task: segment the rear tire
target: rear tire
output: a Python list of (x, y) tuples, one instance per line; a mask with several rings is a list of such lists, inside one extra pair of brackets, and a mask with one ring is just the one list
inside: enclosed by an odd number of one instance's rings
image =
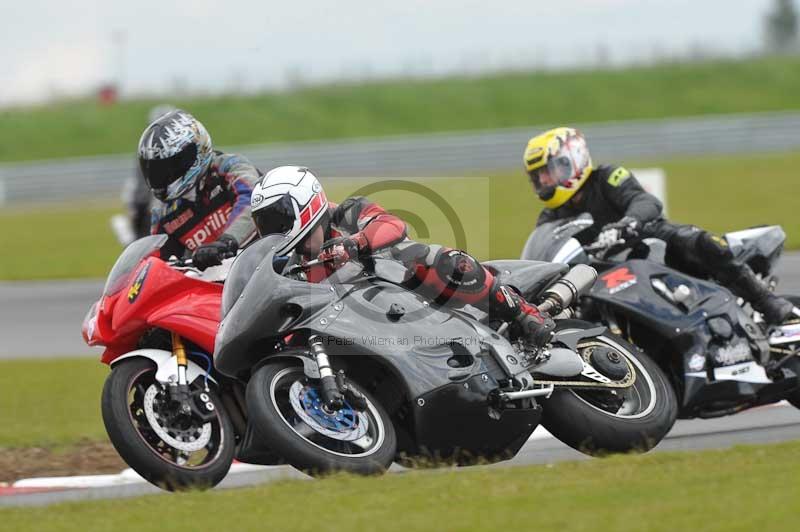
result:
[[(219, 398), (213, 390), (208, 393), (217, 413), (216, 418), (208, 423), (213, 427), (208, 442), (209, 451), (200, 464), (182, 466), (168, 460), (167, 454), (174, 450), (164, 440), (160, 440), (163, 446), (158, 446), (158, 436), (137, 401), (141, 402), (141, 390), (156, 386), (154, 378), (156, 367), (154, 362), (145, 358), (138, 357), (121, 361), (113, 366), (103, 388), (101, 405), (103, 420), (110, 440), (124, 461), (140, 475), (153, 484), (168, 491), (209, 488), (215, 486), (226, 476), (234, 458), (235, 442), (232, 424)], [(160, 453), (155, 448), (163, 449)]]
[[(786, 400), (793, 406), (800, 409), (800, 390), (793, 392), (786, 397)], [(798, 378), (800, 381), (800, 357), (796, 356), (796, 360), (786, 364), (790, 365), (790, 369), (798, 374)], [(793, 303), (796, 307), (800, 308), (800, 296), (788, 295), (784, 295), (783, 297)]]
[[(647, 386), (636, 394), (642, 405), (639, 412), (623, 415), (605, 410), (592, 403), (591, 399), (597, 391), (577, 391), (573, 389), (556, 390), (551, 397), (543, 402), (544, 406), (542, 425), (561, 441), (577, 450), (590, 455), (601, 455), (609, 453), (646, 452), (659, 443), (674, 425), (678, 410), (676, 395), (667, 378), (657, 364), (631, 344), (607, 332), (599, 336), (587, 340), (595, 340), (610, 347), (629, 360), (637, 373), (637, 380), (630, 388), (636, 388), (638, 384)], [(585, 328), (586, 323), (574, 320), (558, 321), (558, 329)], [(643, 402), (641, 396), (645, 393), (651, 395)]]
[[(311, 407), (310, 396), (316, 397), (314, 384), (306, 379), (302, 367), (291, 361), (279, 360), (264, 365), (253, 374), (247, 386), (247, 406), (250, 419), (258, 435), (268, 442), (270, 448), (296, 468), (315, 476), (341, 471), (362, 475), (383, 474), (394, 460), (397, 444), (396, 433), (388, 413), (374, 398), (355, 382), (348, 382), (366, 396), (369, 408), (361, 414), (345, 408), (333, 414), (326, 414), (318, 408)], [(356, 435), (365, 430), (365, 435), (354, 440), (338, 439)], [(303, 415), (297, 413), (300, 406)], [(358, 446), (351, 441), (361, 442)]]

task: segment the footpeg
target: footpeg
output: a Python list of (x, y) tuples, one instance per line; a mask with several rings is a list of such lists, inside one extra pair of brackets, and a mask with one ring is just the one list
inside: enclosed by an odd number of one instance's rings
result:
[(769, 335), (769, 344), (773, 346), (800, 342), (800, 323), (795, 323), (778, 327)]

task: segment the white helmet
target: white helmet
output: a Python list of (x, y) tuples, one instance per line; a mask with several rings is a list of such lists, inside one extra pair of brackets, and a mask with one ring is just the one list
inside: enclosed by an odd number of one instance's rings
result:
[(260, 183), (255, 186), (251, 198), (251, 207), (253, 219), (260, 235), (265, 236), (269, 234), (282, 234), (286, 237), (275, 254), (286, 254), (300, 244), (306, 236), (310, 234), (325, 217), (328, 211), (328, 203), (324, 192), (318, 180), (308, 168), (296, 166), (281, 166), (273, 169), (266, 174)]

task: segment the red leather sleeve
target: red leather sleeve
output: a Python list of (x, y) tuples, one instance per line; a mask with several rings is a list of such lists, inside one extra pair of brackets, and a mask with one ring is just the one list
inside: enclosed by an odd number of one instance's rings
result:
[(359, 243), (360, 248), (372, 251), (384, 248), (395, 244), (405, 239), (407, 235), (406, 224), (399, 218), (389, 213), (375, 203), (370, 203), (362, 209), (358, 216), (359, 222), (369, 220), (362, 230), (350, 236)]

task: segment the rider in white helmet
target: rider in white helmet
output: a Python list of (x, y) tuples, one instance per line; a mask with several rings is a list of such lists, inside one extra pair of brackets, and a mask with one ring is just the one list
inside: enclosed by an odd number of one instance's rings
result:
[(555, 324), (550, 318), (541, 314), (535, 306), (527, 303), (517, 291), (498, 282), (492, 273), (466, 252), (436, 245), (425, 245), (407, 240), (405, 222), (364, 197), (351, 197), (339, 205), (329, 202), (317, 178), (305, 167), (286, 166), (273, 169), (254, 188), (251, 201), (253, 219), (260, 235), (281, 234), (286, 237), (276, 253), (290, 255), (290, 262), (307, 262), (314, 259), (323, 261), (307, 269), (307, 281), (320, 282), (349, 260), (370, 255), (382, 250), (389, 250), (395, 258), (406, 263), (409, 273), (408, 286), (419, 290), (440, 303), (471, 304), (513, 324), (515, 333), (533, 345), (542, 346), (550, 339)]

